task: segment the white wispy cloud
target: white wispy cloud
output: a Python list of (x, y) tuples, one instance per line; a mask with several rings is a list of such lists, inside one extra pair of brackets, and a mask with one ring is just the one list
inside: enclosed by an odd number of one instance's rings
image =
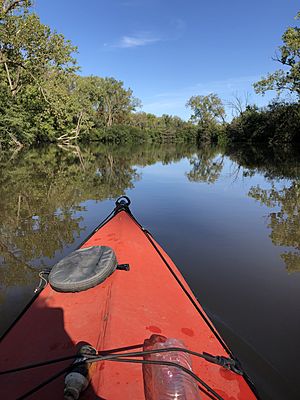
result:
[(157, 36), (147, 33), (136, 33), (138, 34), (128, 36), (126, 35), (121, 38), (114, 46), (114, 47), (125, 48), (130, 48), (144, 46), (152, 44), (161, 41), (162, 39)]
[[(108, 49), (121, 48), (129, 48), (140, 47), (150, 45), (159, 42), (168, 42), (175, 41), (182, 37), (186, 27), (186, 23), (183, 19), (179, 18), (172, 18), (167, 20), (163, 28), (154, 28), (154, 30), (152, 26), (149, 30), (142, 30), (130, 33), (131, 34), (124, 35), (118, 40), (112, 43), (105, 43), (102, 45)], [(127, 5), (131, 5), (131, 1), (129, 1), (121, 4)]]

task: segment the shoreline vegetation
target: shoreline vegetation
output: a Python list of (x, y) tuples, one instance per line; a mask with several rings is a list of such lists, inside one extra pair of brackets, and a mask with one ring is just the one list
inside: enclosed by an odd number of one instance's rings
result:
[[(94, 141), (120, 143), (127, 142), (195, 142), (217, 143), (230, 146), (235, 143), (262, 143), (272, 145), (292, 145), (300, 141), (300, 28), (296, 26), (287, 28), (282, 37), (283, 42), (276, 59), (283, 67), (253, 85), (256, 92), (263, 94), (269, 90), (275, 90), (278, 96), (267, 107), (261, 108), (249, 103), (247, 96), (243, 99), (236, 96), (233, 101), (227, 103), (235, 114), (230, 123), (226, 115), (224, 103), (215, 92), (205, 96), (196, 95), (187, 100), (186, 106), (192, 111), (190, 121), (185, 121), (178, 117), (165, 114), (159, 117), (149, 113), (138, 111), (141, 106), (140, 100), (134, 97), (132, 90), (113, 77), (80, 76), (76, 58), (77, 48), (61, 34), (57, 33), (42, 23), (39, 18), (32, 10), (32, 0), (0, 0), (0, 149), (12, 147), (17, 148), (45, 143), (57, 143), (64, 146), (72, 145), (78, 141), (86, 142)], [(287, 100), (279, 97), (282, 93), (289, 93), (291, 99)]]

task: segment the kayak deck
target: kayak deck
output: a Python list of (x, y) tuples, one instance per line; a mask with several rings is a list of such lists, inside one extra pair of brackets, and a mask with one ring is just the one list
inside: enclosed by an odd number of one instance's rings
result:
[[(117, 213), (85, 242), (82, 247), (101, 245), (112, 247), (117, 255), (118, 263), (130, 263), (130, 271), (117, 270), (100, 285), (79, 293), (60, 293), (55, 291), (48, 285), (41, 293), (3, 339), (0, 346), (0, 371), (20, 366), (75, 354), (78, 342), (87, 342), (99, 350), (105, 350), (119, 348), (135, 348), (143, 344), (144, 340), (155, 333), (168, 337), (181, 339), (190, 350), (228, 357), (225, 347), (210, 326), (206, 315), (172, 261), (153, 239), (148, 237), (131, 215), (124, 210)], [(80, 398), (88, 400), (101, 399), (113, 400), (122, 399), (144, 399), (142, 365), (104, 361), (97, 364), (89, 387)], [(243, 377), (219, 366), (193, 356), (193, 371), (225, 400), (252, 400), (256, 397)], [(2, 397), (6, 399), (16, 399), (70, 364), (71, 360), (8, 375), (0, 376), (0, 385)], [(34, 399), (63, 399), (64, 374), (27, 398)], [(215, 397), (199, 390), (199, 399), (210, 399)]]

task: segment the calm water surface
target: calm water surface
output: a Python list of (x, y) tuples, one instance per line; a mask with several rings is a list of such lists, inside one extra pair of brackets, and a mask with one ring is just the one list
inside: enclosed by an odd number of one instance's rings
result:
[(52, 265), (77, 247), (81, 242), (113, 208), (115, 198), (125, 193), (132, 199), (132, 211), (137, 218), (154, 236), (174, 260), (194, 292), (235, 354), (241, 361), (264, 399), (299, 399), (300, 385), (299, 377), (300, 299), (300, 164), (297, 157), (289, 153), (249, 148), (229, 151), (225, 154), (217, 148), (198, 148), (194, 145), (134, 146), (108, 146), (99, 145), (81, 148), (61, 149), (56, 146), (25, 151), (20, 154), (2, 155), (0, 159), (0, 292), (1, 334), (5, 331), (30, 299), (39, 281), (38, 272), (48, 265)]

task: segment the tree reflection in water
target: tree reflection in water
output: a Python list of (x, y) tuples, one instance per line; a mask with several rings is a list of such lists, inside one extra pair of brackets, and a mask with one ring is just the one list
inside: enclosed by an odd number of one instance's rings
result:
[(259, 186), (253, 187), (249, 191), (248, 195), (262, 204), (270, 208), (278, 207), (280, 211), (274, 211), (270, 212), (268, 226), (271, 230), (270, 237), (274, 245), (290, 247), (293, 249), (280, 254), (283, 260), (284, 260), (288, 273), (300, 271), (300, 175), (299, 152), (297, 149), (285, 148), (242, 146), (241, 145), (237, 148), (227, 148), (225, 151), (217, 147), (202, 147), (190, 158), (191, 170), (187, 175), (188, 179), (193, 182), (202, 182), (210, 184), (214, 184), (219, 178), (223, 168), (225, 154), (237, 164), (237, 169), (238, 173), (243, 166), (243, 176), (252, 176), (256, 173), (263, 174), (268, 183), (271, 183), (271, 189), (264, 189)]
[(85, 210), (84, 201), (95, 200), (99, 201), (115, 198), (123, 194), (128, 189), (134, 187), (134, 183), (141, 178), (134, 165), (148, 165), (161, 160), (164, 164), (192, 155), (195, 147), (191, 145), (170, 145), (166, 146), (136, 145), (108, 146), (98, 144), (81, 149), (77, 146), (61, 147), (53, 146), (25, 151), (18, 154), (3, 156), (0, 160), (0, 185), (1, 189), (0, 204), (0, 281), (3, 290), (13, 286), (30, 285), (37, 277), (37, 271), (50, 263), (56, 252), (62, 252), (66, 246), (72, 244), (84, 229), (82, 218), (78, 213)]
[(268, 226), (271, 230), (270, 237), (274, 245), (281, 246), (287, 246), (292, 248), (295, 250), (283, 252), (281, 256), (285, 263), (288, 272), (300, 272), (300, 180), (293, 180), (288, 186), (284, 186), (281, 190), (276, 188), (276, 183), (272, 182), (272, 189), (262, 189), (259, 185), (250, 189), (249, 196), (269, 207), (279, 207), (279, 211), (269, 213)]
[(211, 184), (215, 183), (218, 179), (222, 171), (224, 164), (224, 156), (221, 152), (220, 148), (216, 146), (201, 146), (197, 151), (190, 159), (190, 164), (192, 168), (186, 175), (189, 181), (194, 182), (202, 182), (206, 183)]
[[(294, 150), (257, 147), (243, 147), (222, 149), (211, 146), (198, 147), (192, 144), (182, 144), (153, 145), (149, 144), (135, 145), (92, 145), (81, 148), (77, 146), (65, 147), (50, 146), (46, 148), (32, 149), (11, 155), (2, 155), (0, 159), (0, 185), (1, 189), (0, 204), (0, 303), (4, 302), (6, 289), (23, 286), (32, 287), (37, 281), (37, 271), (49, 264), (79, 237), (85, 229), (82, 213), (85, 209), (87, 200), (101, 201), (118, 197), (131, 188), (141, 178), (136, 166), (147, 166), (159, 161), (166, 164), (188, 158), (191, 170), (185, 174), (189, 181), (213, 184), (217, 182), (224, 166), (227, 155), (235, 164), (237, 172), (243, 171), (244, 176), (250, 176), (256, 173), (263, 175), (267, 182), (271, 182), (271, 188), (252, 187), (248, 195), (271, 209), (269, 216), (270, 237), (275, 245), (292, 247), (281, 255), (289, 272), (300, 271), (300, 218), (299, 214), (300, 186), (300, 178), (299, 153)], [(274, 211), (274, 207), (278, 207), (280, 211)]]
[(235, 161), (246, 168), (245, 175), (250, 175), (256, 172), (263, 174), (266, 179), (270, 184), (272, 188), (264, 189), (258, 185), (251, 188), (248, 195), (262, 204), (270, 208), (278, 208), (278, 211), (273, 211), (268, 214), (268, 226), (271, 230), (270, 237), (274, 245), (290, 247), (292, 249), (281, 254), (281, 256), (284, 261), (288, 272), (300, 272), (300, 176), (299, 149), (293, 148), (276, 148), (272, 147), (266, 148), (262, 146), (254, 147), (242, 147), (237, 151), (231, 148), (228, 155)]

